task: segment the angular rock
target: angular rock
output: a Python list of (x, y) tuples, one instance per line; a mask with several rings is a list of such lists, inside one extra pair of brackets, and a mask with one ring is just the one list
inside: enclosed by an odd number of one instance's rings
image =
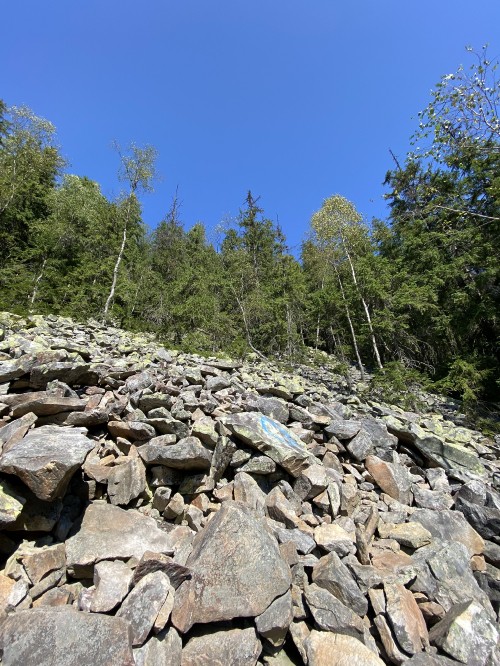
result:
[(176, 630), (171, 627), (150, 638), (145, 645), (134, 650), (135, 666), (181, 666), (182, 652), (182, 641)]
[(3, 529), (10, 524), (15, 523), (21, 513), (26, 502), (26, 499), (21, 495), (5, 480), (0, 480), (0, 529)]
[(420, 522), (412, 522), (393, 525), (379, 524), (379, 533), (382, 538), (393, 539), (407, 548), (416, 549), (429, 544), (432, 540), (432, 535)]
[(95, 591), (92, 597), (90, 608), (91, 612), (105, 613), (113, 610), (125, 597), (128, 593), (132, 582), (133, 572), (125, 563), (119, 560), (113, 561), (101, 561), (96, 564), (94, 570), (94, 579)]
[(260, 642), (257, 637), (253, 628), (243, 629), (230, 629), (193, 637), (187, 643), (182, 652), (182, 666), (207, 666), (211, 664), (216, 665), (255, 666), (262, 649)]
[(349, 570), (343, 563), (335, 552), (332, 552), (321, 558), (313, 568), (312, 575), (312, 581), (319, 586), (327, 590), (358, 615), (362, 616), (366, 615), (368, 608), (368, 603), (351, 574)]
[(122, 437), (128, 440), (133, 441), (149, 440), (156, 436), (156, 430), (150, 425), (140, 421), (109, 421), (107, 427), (110, 433), (115, 437)]
[(118, 505), (126, 505), (143, 493), (146, 488), (146, 477), (144, 464), (140, 458), (133, 458), (124, 463), (113, 467), (108, 477), (108, 493), (111, 504)]
[(412, 435), (413, 444), (424, 456), (446, 470), (453, 470), (471, 472), (482, 476), (486, 470), (476, 454), (461, 445), (444, 440), (434, 435), (425, 436)]
[(30, 412), (34, 413), (38, 416), (44, 416), (57, 414), (64, 412), (83, 411), (86, 406), (86, 401), (77, 398), (57, 396), (48, 394), (42, 397), (31, 400), (26, 400), (12, 408), (12, 414), (15, 418), (23, 416)]
[(188, 470), (202, 470), (209, 469), (212, 461), (212, 452), (203, 446), (199, 439), (195, 437), (187, 437), (180, 440), (177, 444), (166, 446), (159, 446), (151, 443), (143, 445), (139, 449), (139, 454), (147, 465), (163, 465), (170, 468)]
[(400, 647), (407, 653), (411, 655), (415, 654), (429, 647), (429, 639), (425, 621), (419, 608), (411, 592), (400, 584), (396, 583), (394, 584), (385, 584), (384, 589), (386, 600), (386, 613), (395, 635), (397, 641)]
[(150, 551), (146, 551), (141, 558), (141, 559), (134, 571), (132, 581), (135, 586), (141, 578), (150, 573), (157, 571), (161, 571), (167, 575), (173, 588), (177, 589), (183, 581), (191, 577), (191, 571), (187, 568), (176, 562), (171, 558), (161, 553), (157, 553)]
[(355, 437), (348, 443), (346, 447), (351, 455), (358, 461), (363, 461), (373, 450), (373, 443), (369, 434), (362, 428)]
[(125, 510), (105, 503), (95, 502), (86, 509), (81, 526), (78, 532), (66, 541), (66, 550), (67, 564), (68, 568), (88, 567), (101, 560), (126, 559), (133, 557), (141, 558), (145, 551), (150, 550), (169, 554), (173, 553), (171, 539), (167, 533), (159, 529), (154, 519), (147, 517), (135, 510)]
[(28, 431), (31, 426), (36, 422), (37, 418), (36, 414), (28, 413), (22, 417), (11, 422), (0, 428), (0, 453), (4, 447), (6, 450), (22, 439)]
[(354, 637), (326, 631), (319, 631), (313, 630), (304, 642), (308, 666), (383, 666), (384, 662), (360, 641)]
[(362, 640), (364, 633), (364, 625), (360, 617), (327, 590), (313, 583), (305, 588), (304, 594), (308, 606), (318, 627), (325, 631), (349, 635)]
[(243, 472), (238, 472), (234, 478), (234, 485), (233, 489), (234, 493), (234, 499), (250, 509), (254, 510), (257, 514), (264, 515), (266, 503), (266, 495), (260, 488), (256, 481), (249, 475)]
[(152, 628), (159, 613), (169, 594), (173, 591), (168, 576), (162, 572), (158, 571), (149, 574), (142, 578), (125, 599), (115, 617), (124, 618), (130, 625), (133, 647), (143, 644)]
[(192, 579), (184, 582), (177, 590), (171, 623), (183, 634), (194, 624), (227, 620), (237, 617), (254, 617), (263, 613), (273, 600), (287, 591), (290, 584), (290, 576), (287, 564), (282, 560), (276, 541), (265, 529), (263, 523), (256, 520), (248, 509), (232, 501), (226, 501), (204, 529), (195, 536), (192, 552), (185, 565), (193, 571)]
[(28, 486), (39, 499), (49, 501), (63, 496), (70, 480), (74, 473), (83, 463), (87, 455), (94, 446), (94, 442), (86, 437), (87, 429), (51, 426), (43, 426), (30, 432), (20, 441), (1, 454), (0, 459), (0, 471), (17, 476)]
[(252, 412), (232, 415), (224, 419), (224, 423), (229, 430), (243, 442), (255, 448), (269, 457), (281, 466), (294, 477), (299, 476), (302, 471), (312, 464), (319, 462), (308, 452), (305, 444), (282, 424), (262, 414)]
[(58, 544), (56, 545), (33, 549), (32, 553), (22, 556), (22, 562), (32, 584), (35, 585), (50, 572), (61, 569), (65, 566), (66, 559), (65, 554), (65, 548), (64, 544)]
[(410, 521), (420, 523), (433, 537), (444, 541), (457, 542), (464, 544), (469, 552), (470, 556), (482, 554), (484, 547), (484, 542), (482, 538), (469, 524), (460, 512), (449, 510), (434, 511), (429, 509), (417, 509), (411, 514)]
[(131, 645), (129, 625), (122, 619), (105, 615), (84, 613), (67, 606), (57, 608), (43, 607), (20, 611), (8, 616), (0, 627), (0, 650), (3, 654), (2, 666), (74, 666), (74, 664), (92, 664), (92, 666), (109, 666), (114, 663), (123, 666), (135, 666)]
[(494, 662), (490, 661), (493, 650), (498, 643), (499, 635), (498, 627), (493, 624), (482, 606), (474, 601), (466, 601), (452, 607), (443, 619), (433, 627), (430, 633), (430, 639), (432, 644), (437, 646), (458, 661), (469, 666), (483, 666)]
[(319, 546), (328, 552), (334, 552), (341, 557), (356, 552), (356, 547), (351, 537), (340, 525), (334, 524), (328, 524), (324, 523), (314, 529), (314, 538)]
[(367, 469), (379, 487), (391, 497), (404, 504), (410, 504), (411, 500), (411, 478), (408, 469), (401, 464), (389, 463), (373, 455), (369, 455), (366, 459), (365, 464)]
[(258, 633), (262, 636), (274, 646), (278, 647), (282, 645), (294, 616), (293, 612), (292, 599), (290, 592), (288, 592), (284, 595), (274, 600), (264, 613), (254, 619)]

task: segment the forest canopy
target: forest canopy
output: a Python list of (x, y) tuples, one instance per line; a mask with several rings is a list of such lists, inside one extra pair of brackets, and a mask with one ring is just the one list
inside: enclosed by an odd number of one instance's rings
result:
[(85, 177), (67, 173), (52, 124), (25, 107), (8, 107), (0, 100), (0, 308), (19, 313), (50, 313), (112, 321), (129, 328), (155, 331), (172, 346), (206, 352), (273, 355), (291, 362), (300, 360), (306, 348), (331, 352), (343, 363), (356, 363), (363, 376), (364, 370), (399, 371), (428, 379), (441, 390), (473, 402), (480, 398), (498, 399), (500, 370), (500, 87), (496, 78), (497, 65), (483, 48), (470, 65), (440, 79), (412, 139), (412, 149), (403, 161), (395, 157), (386, 178), (389, 219), (366, 221), (351, 202), (337, 192), (320, 201), (298, 259), (289, 252), (283, 230), (266, 216), (259, 196), (248, 190), (237, 217), (225, 227), (219, 247), (209, 242), (203, 223), (186, 230), (178, 194), (163, 218), (152, 231), (142, 221), (141, 200), (154, 189), (156, 152), (152, 146), (117, 147), (118, 174), (125, 188), (115, 201), (104, 196), (98, 183)]

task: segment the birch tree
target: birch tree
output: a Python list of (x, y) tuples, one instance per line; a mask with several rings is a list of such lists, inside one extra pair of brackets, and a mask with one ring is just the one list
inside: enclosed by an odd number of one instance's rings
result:
[(312, 228), (317, 238), (329, 251), (331, 264), (337, 278), (343, 300), (357, 358), (360, 365), (360, 356), (343, 281), (342, 267), (345, 266), (362, 305), (368, 327), (375, 360), (379, 369), (383, 368), (374, 330), (370, 310), (362, 288), (356, 267), (356, 259), (364, 251), (369, 251), (369, 243), (367, 231), (361, 216), (357, 211), (352, 203), (340, 195), (334, 195), (324, 201), (322, 208), (312, 216)]
[(123, 153), (119, 145), (115, 143), (115, 148), (120, 158), (120, 168), (118, 174), (119, 180), (126, 183), (129, 191), (123, 196), (118, 208), (122, 226), (122, 240), (114, 267), (110, 291), (103, 310), (103, 318), (106, 320), (114, 298), (119, 270), (127, 243), (127, 236), (138, 201), (138, 193), (153, 192), (153, 183), (157, 176), (155, 163), (157, 158), (157, 150), (152, 146), (140, 147), (133, 143), (129, 147), (127, 152)]

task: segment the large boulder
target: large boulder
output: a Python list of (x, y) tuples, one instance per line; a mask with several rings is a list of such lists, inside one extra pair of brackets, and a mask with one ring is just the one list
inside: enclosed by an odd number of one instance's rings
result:
[(83, 463), (87, 455), (94, 446), (94, 442), (86, 437), (87, 430), (83, 428), (76, 428), (52, 426), (43, 426), (27, 433), (24, 438), (12, 446), (0, 456), (0, 471), (17, 476), (26, 484), (40, 500), (51, 501), (64, 495), (69, 482), (74, 473)]
[(184, 582), (177, 591), (172, 616), (173, 625), (184, 634), (195, 624), (221, 621), (241, 617), (255, 617), (262, 614), (276, 597), (283, 595), (289, 588), (291, 580), (288, 565), (281, 557), (277, 542), (267, 531), (263, 522), (255, 518), (251, 510), (233, 501), (226, 501), (208, 524), (195, 538), (192, 551), (186, 563), (193, 573), (192, 578)]

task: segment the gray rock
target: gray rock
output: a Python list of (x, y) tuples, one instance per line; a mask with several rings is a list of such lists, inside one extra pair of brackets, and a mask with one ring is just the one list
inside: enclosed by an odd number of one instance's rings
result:
[(362, 428), (353, 439), (348, 443), (346, 447), (351, 455), (358, 461), (363, 461), (373, 450), (373, 443), (369, 434)]
[(492, 622), (482, 606), (475, 601), (466, 601), (452, 607), (443, 619), (433, 627), (430, 633), (430, 641), (458, 661), (471, 666), (484, 666), (490, 663), (491, 653), (497, 644), (499, 637), (498, 629)]
[(241, 467), (240, 466), (239, 471), (249, 474), (255, 474), (266, 475), (274, 473), (276, 470), (276, 464), (270, 457), (263, 455), (256, 455), (251, 457), (249, 461)]
[(160, 571), (149, 574), (142, 578), (125, 599), (115, 616), (125, 619), (131, 627), (132, 645), (137, 646), (143, 644), (152, 628), (159, 613), (169, 594), (173, 594), (173, 589), (170, 584), (168, 576)]
[(348, 568), (345, 566), (336, 553), (332, 552), (320, 559), (313, 569), (312, 576), (312, 581), (319, 586), (327, 590), (360, 616), (366, 615), (368, 608), (368, 603), (351, 574)]
[(143, 646), (134, 650), (135, 662), (136, 666), (181, 666), (182, 650), (182, 641), (178, 633), (173, 627), (169, 627), (161, 632), (156, 636), (151, 637)]
[(263, 516), (265, 512), (266, 500), (266, 495), (261, 489), (255, 480), (249, 475), (243, 472), (238, 472), (234, 478), (234, 485), (233, 489), (234, 495), (234, 499), (259, 514)]
[(229, 430), (242, 441), (263, 453), (280, 465), (293, 476), (297, 477), (306, 467), (319, 461), (308, 452), (305, 444), (282, 424), (260, 413), (241, 413), (225, 417), (224, 423)]
[(194, 624), (227, 620), (237, 617), (254, 617), (261, 614), (275, 598), (285, 593), (291, 584), (288, 566), (282, 559), (275, 539), (267, 532), (263, 523), (255, 519), (249, 509), (231, 501), (226, 501), (204, 529), (195, 536), (192, 552), (185, 565), (193, 571), (193, 577), (182, 584), (177, 591), (172, 616), (172, 623), (183, 634)]
[(290, 625), (293, 619), (293, 613), (292, 598), (290, 592), (274, 600), (264, 613), (254, 619), (258, 633), (262, 636), (274, 646), (278, 647), (283, 644)]
[(384, 590), (386, 598), (386, 613), (393, 630), (399, 646), (407, 653), (411, 655), (415, 654), (429, 647), (429, 639), (425, 622), (421, 612), (411, 592), (402, 585), (398, 583), (384, 585)]
[(77, 384), (91, 368), (89, 364), (76, 361), (71, 362), (55, 362), (37, 365), (32, 368), (30, 374), (30, 386), (36, 389), (45, 388), (48, 383), (54, 380), (60, 380), (70, 385)]
[(90, 608), (91, 612), (96, 612), (103, 613), (111, 611), (123, 600), (128, 593), (132, 582), (133, 572), (125, 563), (119, 560), (113, 561), (101, 561), (96, 564), (94, 570), (94, 579), (95, 591), (92, 597)]
[(444, 541), (457, 542), (464, 544), (468, 550), (471, 556), (482, 553), (484, 548), (484, 542), (482, 538), (468, 523), (464, 517), (460, 512), (449, 510), (434, 511), (429, 509), (417, 509), (411, 514), (410, 521), (420, 523), (433, 537)]
[(0, 453), (4, 447), (7, 451), (9, 447), (22, 439), (28, 431), (31, 426), (36, 422), (37, 418), (36, 414), (28, 413), (22, 417), (8, 423), (4, 426), (0, 428)]
[(488, 506), (483, 506), (468, 501), (462, 497), (455, 497), (455, 508), (462, 513), (470, 525), (485, 539), (492, 539), (500, 534), (500, 509)]
[(328, 435), (332, 435), (341, 440), (347, 440), (356, 436), (362, 427), (359, 421), (351, 421), (334, 418), (325, 429), (325, 431)]
[(140, 558), (147, 550), (173, 554), (171, 539), (167, 533), (159, 529), (154, 519), (147, 517), (135, 510), (126, 510), (101, 502), (95, 502), (86, 509), (80, 529), (66, 541), (67, 566), (72, 569), (93, 566), (93, 564), (102, 560), (125, 559), (132, 557)]
[(146, 487), (146, 479), (145, 468), (140, 458), (133, 458), (124, 463), (113, 467), (108, 477), (108, 484), (107, 488), (111, 504), (118, 505), (126, 505), (143, 493)]
[(176, 444), (168, 446), (161, 446), (150, 443), (139, 447), (139, 454), (147, 465), (163, 465), (174, 469), (193, 470), (204, 470), (210, 468), (212, 459), (212, 452), (201, 444), (199, 439), (195, 437), (187, 437), (182, 439)]
[(0, 480), (0, 529), (3, 529), (9, 525), (15, 523), (21, 513), (26, 502), (26, 498), (14, 489), (14, 487), (5, 480)]
[(77, 611), (68, 606), (58, 608), (42, 607), (29, 610), (19, 611), (7, 617), (0, 627), (0, 650), (3, 654), (2, 666), (74, 666), (74, 664), (98, 666), (109, 666), (114, 663), (123, 666), (134, 666), (129, 627), (128, 623), (122, 619), (99, 614), (91, 614)]
[(107, 425), (108, 431), (115, 437), (122, 437), (131, 441), (142, 441), (149, 440), (156, 435), (155, 429), (147, 423), (140, 421), (109, 421)]
[(83, 463), (86, 456), (94, 446), (94, 442), (86, 437), (87, 429), (51, 426), (43, 426), (30, 432), (21, 440), (2, 453), (0, 460), (0, 471), (17, 476), (26, 484), (39, 499), (50, 501), (63, 496), (70, 480), (74, 473)]
[(205, 389), (211, 391), (216, 392), (224, 389), (230, 387), (231, 383), (229, 379), (221, 375), (219, 376), (214, 376), (210, 377), (206, 380), (206, 384)]
[(338, 633), (332, 633), (328, 631), (319, 631), (313, 630), (304, 642), (308, 666), (383, 666), (384, 662), (358, 639), (349, 635), (345, 635)]
[(262, 649), (260, 642), (257, 637), (253, 628), (243, 629), (232, 629), (224, 630), (193, 637), (187, 643), (182, 652), (182, 666), (202, 666), (215, 665), (255, 666)]
[(251, 402), (249, 406), (259, 412), (283, 424), (287, 424), (289, 417), (289, 411), (287, 403), (285, 401), (278, 398), (268, 398), (260, 396), (253, 402)]
[(329, 631), (349, 635), (362, 640), (364, 635), (364, 625), (360, 617), (327, 590), (313, 583), (305, 588), (304, 594), (308, 606), (318, 627), (324, 631)]
[[(35, 398), (31, 400), (28, 399), (17, 405), (12, 408), (12, 414), (15, 418), (23, 416), (31, 412), (39, 416), (44, 416), (58, 414), (64, 412), (83, 411), (86, 406), (86, 402), (78, 398), (57, 396), (58, 395), (42, 394), (43, 397)], [(26, 394), (28, 397), (30, 394)]]

